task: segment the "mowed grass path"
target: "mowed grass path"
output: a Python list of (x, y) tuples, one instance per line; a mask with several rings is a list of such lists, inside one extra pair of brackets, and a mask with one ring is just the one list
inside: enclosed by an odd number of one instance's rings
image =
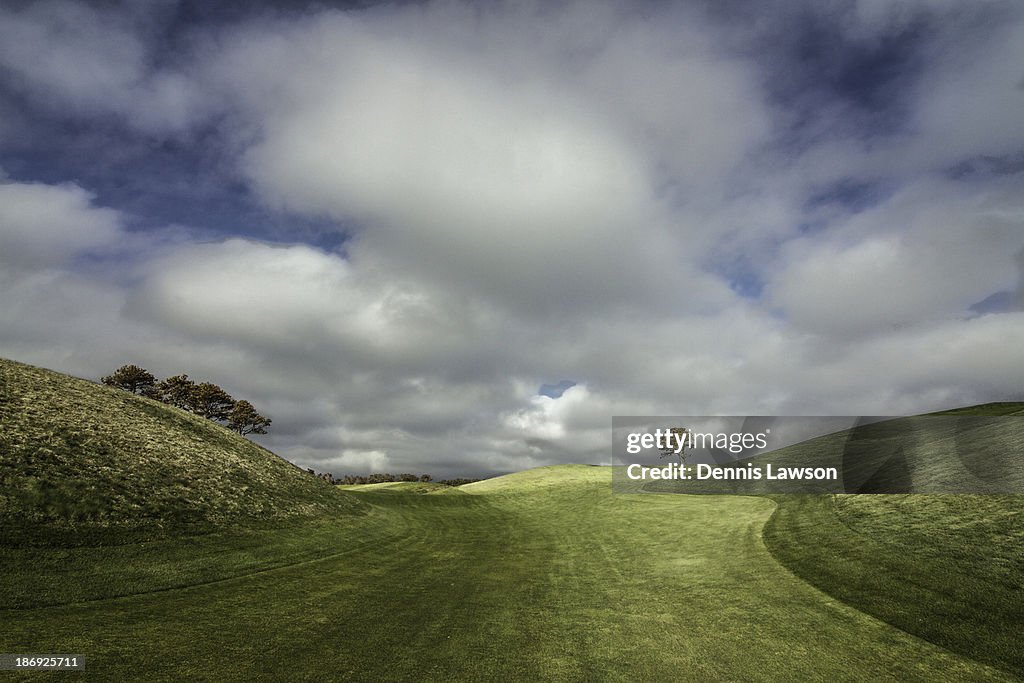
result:
[[(920, 640), (826, 596), (784, 569), (765, 549), (760, 531), (775, 507), (769, 499), (751, 497), (612, 494), (608, 468), (562, 466), (525, 472), (439, 494), (357, 493), (374, 507), (368, 515), (348, 520), (333, 555), (198, 585), (124, 597), (21, 610), (0, 610), (0, 652), (75, 652), (87, 656), (88, 675), (69, 673), (76, 680), (209, 680), (213, 681), (456, 680), (1000, 680), (1009, 676)], [(326, 537), (316, 532), (308, 543), (323, 544)]]

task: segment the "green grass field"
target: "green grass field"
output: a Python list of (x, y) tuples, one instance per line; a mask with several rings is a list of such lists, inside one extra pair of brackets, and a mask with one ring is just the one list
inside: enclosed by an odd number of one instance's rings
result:
[[(611, 493), (611, 468), (580, 465), (549, 466), (454, 488), (417, 483), (324, 489), (320, 481), (226, 436), (182, 454), (174, 463), (216, 476), (229, 456), (275, 469), (264, 487), (281, 477), (290, 494), (234, 505), (236, 492), (205, 488), (203, 515), (171, 528), (133, 523), (127, 502), (144, 499), (148, 486), (161, 501), (176, 479), (157, 475), (156, 464), (118, 446), (145, 438), (179, 445), (213, 424), (194, 424), (163, 406), (26, 366), (6, 363), (0, 394), (3, 524), (18, 527), (0, 546), (0, 653), (82, 653), (88, 671), (52, 675), (70, 680), (219, 681), (495, 681), (1016, 680), (1024, 673), (1018, 641), (1022, 619), (1021, 507), (1017, 496), (807, 496), (664, 495)], [(176, 419), (93, 427), (101, 447), (48, 447), (60, 455), (39, 463), (30, 456), (38, 443), (52, 441), (47, 428), (24, 418), (19, 403), (30, 390), (36, 403), (50, 391), (28, 381), (36, 372), (61, 392), (59, 415), (36, 414), (57, 424), (49, 432), (72, 429), (87, 400), (112, 413), (171, 411)], [(123, 472), (92, 470), (86, 483), (107, 495), (108, 514), (86, 514), (74, 506), (33, 509), (23, 478), (81, 471), (81, 453), (104, 464), (123, 458)], [(36, 680), (40, 673), (10, 674), (12, 680)], [(80, 528), (89, 542), (67, 543)]]
[[(188, 540), (111, 568), (100, 549), (69, 551), (25, 550), (19, 564), (58, 551), (63, 571), (51, 560), (49, 577), (37, 576), (37, 585), (63, 581), (65, 604), (31, 608), (30, 596), (22, 595), (22, 609), (2, 611), (1, 651), (72, 651), (87, 655), (90, 680), (599, 680), (932, 679), (1008, 679), (1007, 675), (894, 628), (808, 585), (775, 561), (762, 542), (761, 530), (775, 506), (763, 497), (612, 495), (608, 468), (559, 465), (465, 487), (467, 495), (448, 496), (370, 492), (356, 495), (373, 507), (366, 516), (347, 518), (337, 531), (317, 527), (265, 533), (259, 544), (226, 537), (216, 542), (227, 554), (209, 552), (203, 563), (209, 573), (187, 588), (163, 574), (163, 567), (180, 559)], [(106, 599), (104, 586), (118, 581), (130, 573), (136, 595)], [(278, 544), (289, 542), (296, 561), (285, 565)], [(97, 571), (105, 581), (88, 580)]]
[(1017, 496), (927, 495), (858, 495), (836, 496), (789, 495), (776, 497), (779, 507), (764, 529), (765, 540), (773, 555), (796, 574), (836, 598), (901, 629), (977, 661), (985, 662), (1020, 676), (1024, 674), (1024, 650), (1020, 642), (1024, 603), (1021, 587), (1024, 576), (1024, 553), (1020, 542), (1024, 523), (1024, 502)]

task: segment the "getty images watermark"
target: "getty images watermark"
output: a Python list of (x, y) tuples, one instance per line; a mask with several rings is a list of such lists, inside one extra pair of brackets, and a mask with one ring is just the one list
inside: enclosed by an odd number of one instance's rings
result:
[(613, 489), (618, 492), (763, 494), (768, 493), (1024, 493), (1024, 417), (938, 414), (912, 417), (873, 416), (791, 417), (630, 416), (613, 418)]

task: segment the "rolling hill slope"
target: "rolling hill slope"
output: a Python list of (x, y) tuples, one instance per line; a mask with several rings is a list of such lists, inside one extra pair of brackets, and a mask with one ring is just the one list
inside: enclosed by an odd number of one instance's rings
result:
[(833, 495), (720, 496), (612, 493), (612, 468), (576, 464), (537, 468), (454, 488), (417, 483), (337, 489), (208, 420), (106, 387), (9, 361), (0, 361), (0, 624), (0, 651), (89, 652), (90, 679), (212, 680), (636, 680), (797, 678), (1010, 680), (1024, 676), (1024, 658), (1018, 645), (1024, 563), (1021, 496)]
[(127, 540), (321, 516), (360, 513), (366, 505), (253, 443), (211, 421), (149, 399), (51, 371), (0, 359), (0, 544), (14, 545), (119, 543)]
[(1024, 488), (1024, 403), (995, 403), (874, 423), (815, 438), (748, 460), (780, 467), (836, 465), (855, 494), (822, 494), (817, 482), (792, 482), (788, 491), (803, 488), (807, 493), (778, 493), (772, 482), (727, 480), (702, 482), (655, 481), (642, 484), (643, 491), (662, 493), (740, 493), (770, 497), (779, 506), (763, 529), (764, 543), (776, 559), (800, 577), (843, 602), (931, 642), (1023, 676), (1024, 656), (1016, 630), (1006, 628), (1024, 618), (1020, 588), (1024, 580), (1024, 496), (990, 493)]
[(649, 492), (770, 494), (781, 493), (890, 493), (894, 494), (937, 493), (997, 494), (1024, 493), (1024, 412), (1019, 403), (1000, 403), (964, 408), (941, 413), (887, 419), (816, 437), (759, 455), (719, 465), (724, 469), (742, 469), (749, 464), (762, 469), (767, 463), (777, 470), (782, 468), (833, 467), (839, 472), (839, 482), (796, 479), (781, 483), (767, 479), (669, 480), (645, 482), (641, 488)]
[[(372, 507), (370, 514), (341, 520), (348, 527), (343, 541), (329, 555), (213, 581), (84, 602), (69, 594), (57, 609), (23, 601), (21, 609), (0, 609), (0, 651), (19, 652), (27, 648), (88, 652), (90, 680), (187, 680), (545, 681), (778, 680), (1012, 680), (1012, 675), (917, 638), (850, 607), (803, 582), (774, 560), (763, 544), (760, 531), (776, 506), (768, 499), (748, 496), (656, 496), (612, 493), (610, 468), (566, 465), (527, 471), (463, 487), (460, 496), (375, 489), (352, 494)], [(264, 543), (322, 544), (300, 528), (285, 538), (263, 536)], [(77, 566), (87, 570), (116, 548), (89, 548)], [(148, 554), (137, 562), (158, 569), (166, 560)]]

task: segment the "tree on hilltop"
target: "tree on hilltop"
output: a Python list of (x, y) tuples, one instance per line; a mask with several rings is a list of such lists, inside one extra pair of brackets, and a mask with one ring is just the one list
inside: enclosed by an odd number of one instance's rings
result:
[(226, 422), (229, 428), (241, 434), (265, 434), (271, 420), (257, 412), (250, 402), (242, 400), (236, 402), (224, 389), (210, 382), (196, 383), (185, 374), (178, 374), (157, 382), (154, 376), (144, 369), (134, 365), (124, 365), (109, 376), (101, 378), (104, 384), (165, 403), (215, 421)]
[(156, 378), (150, 373), (137, 365), (129, 364), (119, 368), (112, 374), (101, 379), (102, 383), (106, 385), (116, 387), (134, 394), (145, 394), (153, 389), (156, 383)]
[(196, 385), (193, 381), (189, 379), (187, 374), (179, 374), (165, 379), (158, 383), (156, 387), (156, 391), (159, 395), (159, 400), (179, 408), (186, 409), (191, 409), (191, 403), (192, 395)]
[(245, 400), (240, 400), (235, 402), (227, 417), (228, 427), (242, 435), (251, 434), (265, 434), (267, 426), (273, 421), (259, 414), (251, 403)]
[(222, 388), (208, 381), (195, 385), (190, 394), (188, 402), (188, 409), (197, 414), (212, 420), (226, 421), (235, 403), (234, 399)]

